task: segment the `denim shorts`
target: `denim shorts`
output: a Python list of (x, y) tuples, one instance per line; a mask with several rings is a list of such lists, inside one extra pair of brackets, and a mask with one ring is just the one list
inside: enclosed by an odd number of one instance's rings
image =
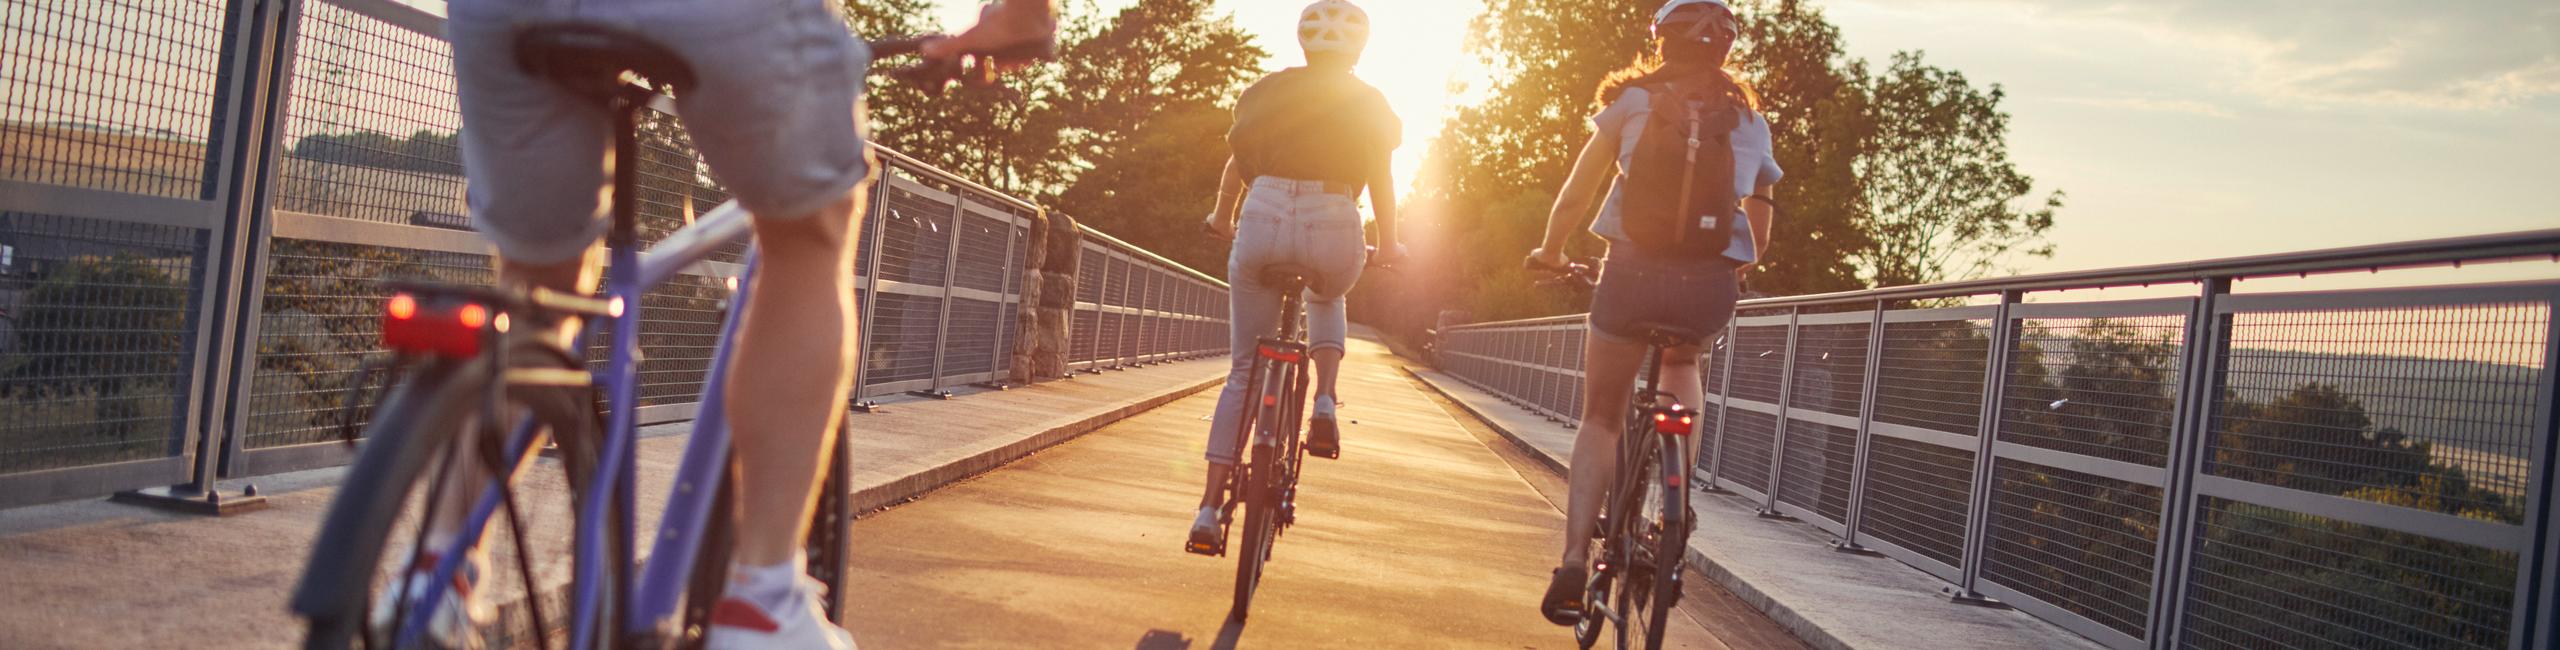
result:
[(1601, 277), (1591, 301), (1589, 324), (1594, 336), (1613, 342), (1640, 344), (1646, 342), (1638, 323), (1652, 323), (1685, 329), (1711, 340), (1732, 318), (1739, 295), (1734, 263), (1721, 258), (1692, 260), (1655, 258), (1633, 250), (1632, 246), (1616, 246), (1603, 265)]
[(696, 72), (696, 86), (681, 91), (675, 102), (687, 135), (716, 178), (742, 206), (759, 219), (803, 217), (838, 201), (867, 179), (872, 167), (860, 102), (871, 57), (867, 44), (852, 36), (831, 0), (581, 0), (452, 0), (447, 30), (453, 49), (469, 207), (476, 227), (509, 258), (532, 263), (566, 262), (581, 253), (609, 227), (598, 204), (611, 128), (605, 108), (521, 72), (511, 55), (514, 33), (528, 23), (567, 20), (594, 22), (639, 33), (679, 54)]

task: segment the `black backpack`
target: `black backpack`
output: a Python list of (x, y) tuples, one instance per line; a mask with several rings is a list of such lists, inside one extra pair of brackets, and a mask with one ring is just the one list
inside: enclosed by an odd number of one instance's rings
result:
[(1651, 112), (1623, 174), (1620, 219), (1628, 240), (1638, 248), (1653, 255), (1683, 259), (1719, 257), (1729, 245), (1739, 197), (1735, 195), (1732, 134), (1740, 125), (1742, 106), (1734, 86), (1719, 75), (1702, 75), (1638, 85), (1647, 91)]

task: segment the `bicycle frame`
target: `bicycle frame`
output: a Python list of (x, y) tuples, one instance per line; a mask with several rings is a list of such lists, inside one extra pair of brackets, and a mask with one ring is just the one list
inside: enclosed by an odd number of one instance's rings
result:
[[(637, 270), (608, 276), (605, 293), (618, 312), (577, 336), (576, 349), (585, 349), (597, 328), (611, 327), (614, 342), (604, 371), (593, 382), (610, 397), (597, 470), (578, 511), (571, 648), (597, 648), (604, 596), (596, 579), (609, 569), (627, 579), (635, 537), (636, 431), (637, 348), (642, 299), (646, 292), (752, 232), (747, 212), (733, 201), (723, 204), (642, 253), (630, 228), (619, 227), (608, 237), (610, 268)], [(625, 607), (620, 632), (638, 636), (674, 616), (700, 547), (716, 490), (702, 488), (717, 484), (729, 461), (730, 439), (724, 415), (724, 389), (736, 325), (753, 283), (740, 281), (715, 347), (691, 436), (676, 471), (674, 485), (641, 582), (615, 580)], [(479, 542), (501, 499), (498, 483), (513, 476), (493, 476), (469, 511), (455, 545), (466, 548)], [(419, 640), (443, 599), (426, 598), (400, 631), (400, 646)], [(517, 426), (504, 449), (511, 465), (519, 466), (534, 453), (535, 427), (529, 422)], [(445, 552), (431, 572), (431, 585), (450, 585), (466, 554)], [(632, 202), (615, 200), (617, 223), (628, 224)], [(744, 277), (754, 277), (757, 253), (751, 248), (746, 255)], [(622, 513), (617, 530), (603, 531), (606, 515)], [(622, 540), (618, 552), (607, 565), (608, 539)], [(637, 166), (617, 166), (617, 177)], [(630, 187), (628, 177), (616, 179), (618, 187)]]

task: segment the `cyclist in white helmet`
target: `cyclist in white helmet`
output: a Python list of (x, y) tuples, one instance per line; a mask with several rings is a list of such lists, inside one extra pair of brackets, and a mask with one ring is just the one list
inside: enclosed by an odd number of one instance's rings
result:
[(1234, 240), (1227, 276), (1231, 284), (1231, 371), (1217, 406), (1206, 455), (1210, 463), (1204, 495), (1191, 532), (1191, 549), (1214, 548), (1223, 530), (1217, 523), (1222, 488), (1239, 457), (1238, 428), (1257, 339), (1276, 330), (1283, 296), (1259, 283), (1259, 270), (1271, 265), (1294, 264), (1312, 271), (1306, 305), (1311, 354), (1317, 373), (1306, 449), (1315, 456), (1339, 457), (1335, 388), (1347, 330), (1345, 297), (1366, 263), (1358, 196), (1366, 189), (1379, 225), (1378, 248), (1385, 261), (1399, 258), (1390, 156), (1400, 142), (1401, 125), (1381, 93), (1351, 74), (1370, 35), (1368, 15), (1345, 0), (1319, 0), (1301, 10), (1297, 35), (1308, 64), (1272, 73), (1249, 87), (1239, 98), (1229, 140), (1232, 151), (1207, 228)]

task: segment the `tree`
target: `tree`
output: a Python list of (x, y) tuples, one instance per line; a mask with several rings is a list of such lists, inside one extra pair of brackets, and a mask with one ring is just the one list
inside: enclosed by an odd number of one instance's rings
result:
[(1223, 272), (1226, 246), (1199, 236), (1197, 222), (1209, 211), (1228, 150), (1223, 144), (1233, 98), (1256, 76), (1267, 53), (1228, 16), (1214, 15), (1209, 0), (1140, 0), (1114, 15), (1102, 28), (1066, 47), (1058, 74), (1061, 86), (1045, 118), (1055, 123), (1059, 147), (1051, 158), (1073, 174), (1055, 198), (1055, 207), (1096, 228), (1213, 275)]
[(1928, 66), (1919, 52), (1901, 52), (1869, 91), (1874, 128), (1871, 148), (1856, 162), (1867, 208), (1872, 212), (1871, 243), (1860, 255), (1877, 285), (1888, 286), (1974, 278), (2007, 270), (2018, 256), (2050, 257), (2055, 249), (2043, 239), (2063, 201), (2061, 192), (2053, 192), (2029, 209), (2016, 206), (2033, 188), (2032, 179), (2018, 171), (2006, 154), (2007, 116), (1998, 106), (2005, 93), (1995, 84), (1987, 90), (1974, 89), (1960, 72)]
[(1765, 0), (1743, 4), (1739, 9), (1744, 31), (1732, 60), (1761, 99), (1761, 110), (1771, 122), (1775, 158), (1786, 175), (1774, 191), (1779, 208), (1768, 251), (1751, 275), (1752, 289), (1775, 295), (1794, 295), (1859, 289), (1869, 285), (1860, 278), (1857, 252), (1870, 245), (1869, 209), (1864, 190), (1867, 180), (1857, 172), (1856, 162), (1867, 155), (1876, 120), (1867, 101), (1867, 64), (1845, 57), (1841, 35), (1816, 7), (1800, 0)]

